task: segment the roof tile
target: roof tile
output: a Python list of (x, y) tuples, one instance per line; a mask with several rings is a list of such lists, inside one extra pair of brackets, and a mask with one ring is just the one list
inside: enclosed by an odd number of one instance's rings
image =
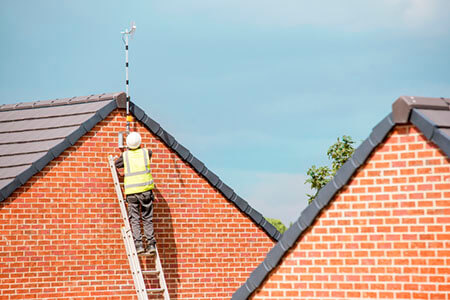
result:
[(0, 154), (5, 155), (11, 155), (29, 153), (47, 151), (51, 148), (55, 146), (63, 140), (64, 139), (56, 139), (54, 140), (42, 141), (22, 143), (20, 148), (16, 146), (18, 145), (14, 144), (8, 144), (0, 145)]
[(47, 153), (45, 152), (39, 152), (37, 153), (33, 153), (16, 155), (6, 156), (0, 156), (0, 168), (4, 167), (8, 167), (26, 164), (31, 164), (42, 157)]
[(429, 120), (430, 120), (439, 127), (449, 127), (450, 129), (450, 110), (446, 111), (442, 110), (419, 109), (415, 109), (422, 114)]
[(421, 132), (425, 135), (427, 139), (431, 139), (432, 138), (435, 127), (435, 125), (433, 121), (429, 119), (423, 114), (421, 110), (415, 109), (413, 109), (411, 113), (410, 121), (417, 127), (418, 127)]
[(39, 130), (35, 130), (15, 132), (0, 133), (0, 144), (6, 144), (26, 142), (37, 141), (43, 140), (50, 139), (64, 138), (65, 137), (80, 127), (78, 126), (71, 126), (69, 127), (55, 128)]
[(11, 179), (0, 179), (0, 190), (4, 188), (5, 186), (13, 181), (13, 178), (9, 178)]
[(79, 125), (88, 120), (94, 115), (90, 113), (88, 114), (84, 114), (71, 116), (67, 116), (48, 118), (37, 119), (16, 121), (14, 122), (0, 123), (0, 132), (10, 132), (30, 130), (41, 129), (45, 129), (61, 127)]
[(441, 129), (435, 130), (433, 135), (432, 140), (449, 158), (450, 156), (450, 128), (443, 128)]
[(0, 168), (0, 179), (13, 178), (14, 178), (20, 174), (22, 172), (29, 168), (31, 164), (27, 165), (17, 166), (15, 166)]
[(48, 117), (63, 116), (90, 113), (94, 113), (98, 110), (103, 107), (108, 103), (113, 101), (110, 100), (106, 102), (104, 101), (93, 102), (82, 104), (64, 105), (60, 106), (40, 107), (32, 109), (2, 111), (0, 111), (0, 122), (4, 121), (8, 121), (8, 122), (21, 120), (34, 119), (40, 119)]

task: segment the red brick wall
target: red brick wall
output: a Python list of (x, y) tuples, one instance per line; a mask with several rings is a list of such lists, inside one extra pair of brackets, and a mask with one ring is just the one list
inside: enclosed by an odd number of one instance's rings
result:
[[(53, 298), (98, 298), (131, 299), (134, 294), (134, 287), (120, 231), (123, 225), (106, 156), (111, 153), (120, 154), (117, 148), (117, 132), (124, 129), (124, 116), (116, 110), (41, 172), (37, 174), (0, 205), (0, 299)], [(157, 186), (154, 216), (156, 236), (164, 270), (172, 299), (227, 299), (245, 281), (249, 274), (263, 259), (274, 243), (267, 235), (212, 187), (192, 169), (139, 124), (137, 129), (143, 136), (143, 145), (153, 150), (152, 167)]]
[(308, 230), (298, 241), (251, 299), (257, 300), (270, 299), (450, 299), (450, 161), (413, 126), (398, 126), (355, 174), (350, 183), (344, 187)]

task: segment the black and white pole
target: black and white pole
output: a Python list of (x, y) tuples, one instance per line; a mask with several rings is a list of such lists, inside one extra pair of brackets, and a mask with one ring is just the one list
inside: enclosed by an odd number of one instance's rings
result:
[(133, 21), (131, 24), (131, 29), (127, 29), (123, 32), (122, 33), (122, 39), (125, 44), (125, 49), (126, 59), (125, 63), (126, 71), (126, 132), (128, 133), (130, 130), (130, 122), (132, 121), (132, 117), (129, 114), (129, 104), (130, 100), (129, 91), (129, 82), (128, 69), (129, 65), (128, 54), (128, 36), (133, 36), (134, 32), (135, 34), (136, 27)]

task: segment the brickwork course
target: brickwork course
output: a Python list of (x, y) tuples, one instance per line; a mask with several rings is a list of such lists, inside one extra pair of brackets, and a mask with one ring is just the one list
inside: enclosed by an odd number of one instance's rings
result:
[(232, 299), (251, 299), (256, 300), (279, 299), (287, 300), (300, 299), (450, 299), (450, 152), (449, 137), (442, 134), (449, 131), (450, 113), (448, 99), (424, 98), (414, 101), (413, 97), (401, 97), (393, 104), (393, 112), (375, 127), (371, 135), (357, 150), (350, 160), (301, 215), (241, 287), (234, 294)]
[[(0, 161), (0, 189), (3, 200), (0, 204), (0, 299), (135, 299), (136, 295), (120, 229), (123, 224), (107, 159), (108, 154), (119, 155), (117, 134), (125, 129), (125, 110), (114, 101), (110, 101), (108, 110), (98, 111), (87, 121), (82, 119), (71, 134), (63, 134), (64, 140), (39, 153), (35, 153), (29, 165), (6, 167), (14, 160), (12, 156)], [(132, 113), (139, 121), (133, 122), (132, 130), (142, 134), (143, 146), (154, 151), (151, 163), (152, 173), (156, 183), (154, 210), (155, 234), (171, 299), (229, 299), (234, 291), (245, 282), (251, 271), (261, 262), (281, 235), (241, 198), (141, 110), (133, 104)], [(0, 116), (20, 111), (21, 116), (48, 103), (52, 109), (62, 101), (18, 105), (12, 110), (8, 107), (0, 108)], [(0, 120), (0, 128), (13, 128), (4, 120)], [(25, 132), (6, 129), (4, 134), (19, 134)], [(24, 161), (28, 154), (16, 154)], [(79, 103), (91, 103), (86, 97)], [(123, 92), (113, 99), (124, 98)], [(27, 148), (20, 142), (15, 147)], [(78, 127), (85, 127), (80, 134)], [(143, 261), (143, 268), (150, 263)], [(48, 163), (40, 165), (46, 158)]]

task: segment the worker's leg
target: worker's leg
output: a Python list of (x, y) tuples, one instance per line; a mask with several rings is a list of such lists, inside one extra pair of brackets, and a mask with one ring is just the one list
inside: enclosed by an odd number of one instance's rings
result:
[(136, 248), (140, 248), (143, 247), (142, 234), (141, 235), (140, 217), (139, 210), (140, 202), (138, 198), (138, 194), (133, 194), (131, 195), (127, 195), (128, 209), (128, 214), (131, 227)]
[(142, 210), (142, 215), (144, 231), (147, 241), (147, 245), (153, 244), (157, 243), (156, 242), (154, 235), (153, 216), (153, 207), (154, 195), (152, 191), (151, 190), (141, 194), (142, 196), (141, 200)]

